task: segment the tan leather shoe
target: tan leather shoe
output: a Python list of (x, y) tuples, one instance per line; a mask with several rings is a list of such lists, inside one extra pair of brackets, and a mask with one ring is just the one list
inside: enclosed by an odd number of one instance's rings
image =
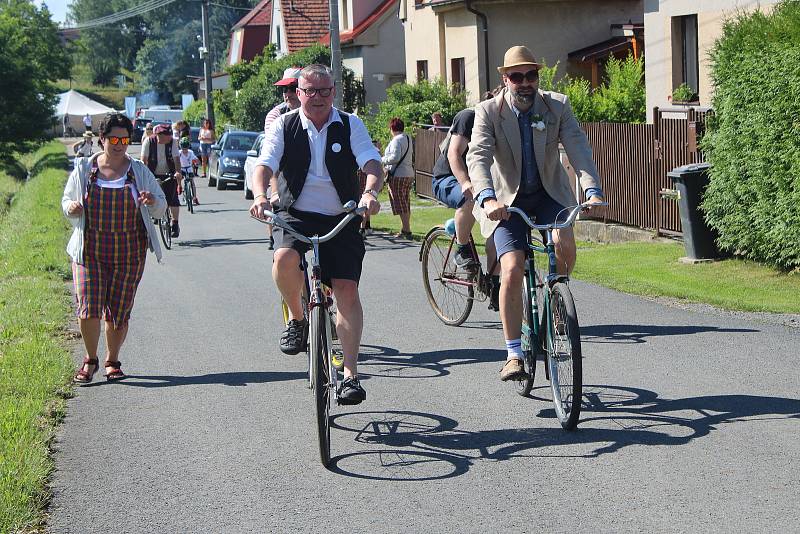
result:
[(511, 359), (506, 362), (500, 373), (500, 377), (501, 381), (517, 380), (521, 380), (527, 377), (527, 374), (524, 367), (523, 361), (518, 359)]

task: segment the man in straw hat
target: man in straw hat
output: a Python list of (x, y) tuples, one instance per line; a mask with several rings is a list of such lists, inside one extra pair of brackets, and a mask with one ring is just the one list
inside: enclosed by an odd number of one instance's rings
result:
[[(602, 203), (603, 195), (588, 140), (574, 116), (566, 96), (538, 89), (540, 65), (526, 46), (514, 46), (505, 53), (503, 65), (498, 67), (504, 87), (495, 98), (478, 104), (467, 159), (468, 168), (476, 196), (475, 215), (480, 221), (482, 235), (494, 240), (501, 266), (500, 310), (507, 351), (507, 360), (500, 374), (501, 380), (518, 380), (527, 377), (521, 346), (522, 288), (528, 227), (519, 217), (510, 217), (506, 207), (513, 206), (521, 208), (541, 224), (552, 223), (564, 207), (576, 205), (575, 195), (570, 186), (570, 180), (560, 161), (559, 142), (564, 146), (586, 197), (592, 203)], [(575, 265), (576, 249), (572, 228), (553, 232), (559, 273), (568, 275)]]
[(74, 154), (78, 157), (90, 157), (93, 152), (93, 133), (90, 131), (86, 131), (83, 135), (83, 140), (76, 142), (73, 146), (73, 150)]

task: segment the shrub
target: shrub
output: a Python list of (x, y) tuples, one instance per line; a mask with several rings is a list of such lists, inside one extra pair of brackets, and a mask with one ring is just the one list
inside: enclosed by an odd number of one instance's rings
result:
[(545, 64), (540, 71), (540, 89), (565, 94), (568, 98), (578, 122), (601, 122), (640, 123), (646, 121), (646, 98), (643, 61), (635, 59), (630, 55), (622, 61), (611, 56), (606, 65), (606, 78), (601, 86), (593, 91), (589, 81), (579, 77), (571, 77), (566, 75), (556, 82), (555, 77), (559, 62), (550, 67)]
[(712, 78), (715, 88), (712, 104), (716, 112), (702, 145), (711, 166), (711, 181), (702, 205), (708, 223), (719, 232), (718, 244), (723, 249), (787, 270), (800, 268), (800, 118), (800, 3), (788, 1), (777, 5), (771, 15), (756, 12), (748, 15), (741, 14), (723, 24), (723, 34), (711, 51)]
[(399, 83), (388, 88), (386, 101), (380, 103), (375, 114), (366, 118), (365, 122), (371, 137), (383, 146), (391, 139), (388, 124), (391, 118), (398, 117), (404, 121), (406, 129), (410, 132), (414, 123), (430, 124), (431, 114), (438, 111), (442, 114), (445, 123), (451, 123), (456, 113), (466, 108), (466, 92), (452, 93), (450, 86), (438, 80), (431, 81), (423, 80), (415, 84)]
[[(234, 95), (232, 91), (213, 90), (212, 93), (212, 101), (214, 108), (215, 121), (214, 126), (217, 137), (221, 136), (224, 130), (227, 125), (233, 125), (232, 111), (232, 99)], [(184, 112), (184, 119), (193, 125), (199, 126), (201, 122), (206, 116), (206, 102), (203, 98), (202, 100), (195, 100)]]
[(691, 102), (696, 100), (696, 93), (686, 84), (684, 83), (674, 89), (672, 93), (672, 103), (681, 102)]

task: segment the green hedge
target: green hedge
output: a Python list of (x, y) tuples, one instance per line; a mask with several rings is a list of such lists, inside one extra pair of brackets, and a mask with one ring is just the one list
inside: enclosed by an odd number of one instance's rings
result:
[(712, 103), (716, 114), (703, 141), (703, 148), (712, 167), (710, 184), (702, 205), (708, 223), (719, 231), (719, 245), (725, 250), (787, 270), (798, 269), (800, 263), (800, 3), (792, 1), (778, 4), (770, 15), (761, 13), (741, 14), (725, 23), (722, 36), (711, 51), (712, 73), (715, 91)]

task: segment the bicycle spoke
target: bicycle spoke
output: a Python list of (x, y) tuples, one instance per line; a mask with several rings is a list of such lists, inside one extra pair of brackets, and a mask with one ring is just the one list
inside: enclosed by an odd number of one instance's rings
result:
[(553, 399), (558, 417), (564, 429), (573, 429), (577, 424), (581, 406), (582, 384), (582, 368), (579, 326), (572, 296), (566, 284), (558, 283), (553, 286), (550, 296), (551, 310), (551, 321), (548, 342), (548, 361)]
[(453, 242), (453, 238), (442, 229), (436, 229), (428, 235), (423, 245), (423, 281), (430, 304), (437, 316), (447, 324), (457, 326), (464, 322), (470, 313), (474, 296), (474, 287), (477, 276), (464, 270), (459, 270), (452, 261), (452, 255), (447, 254)]

